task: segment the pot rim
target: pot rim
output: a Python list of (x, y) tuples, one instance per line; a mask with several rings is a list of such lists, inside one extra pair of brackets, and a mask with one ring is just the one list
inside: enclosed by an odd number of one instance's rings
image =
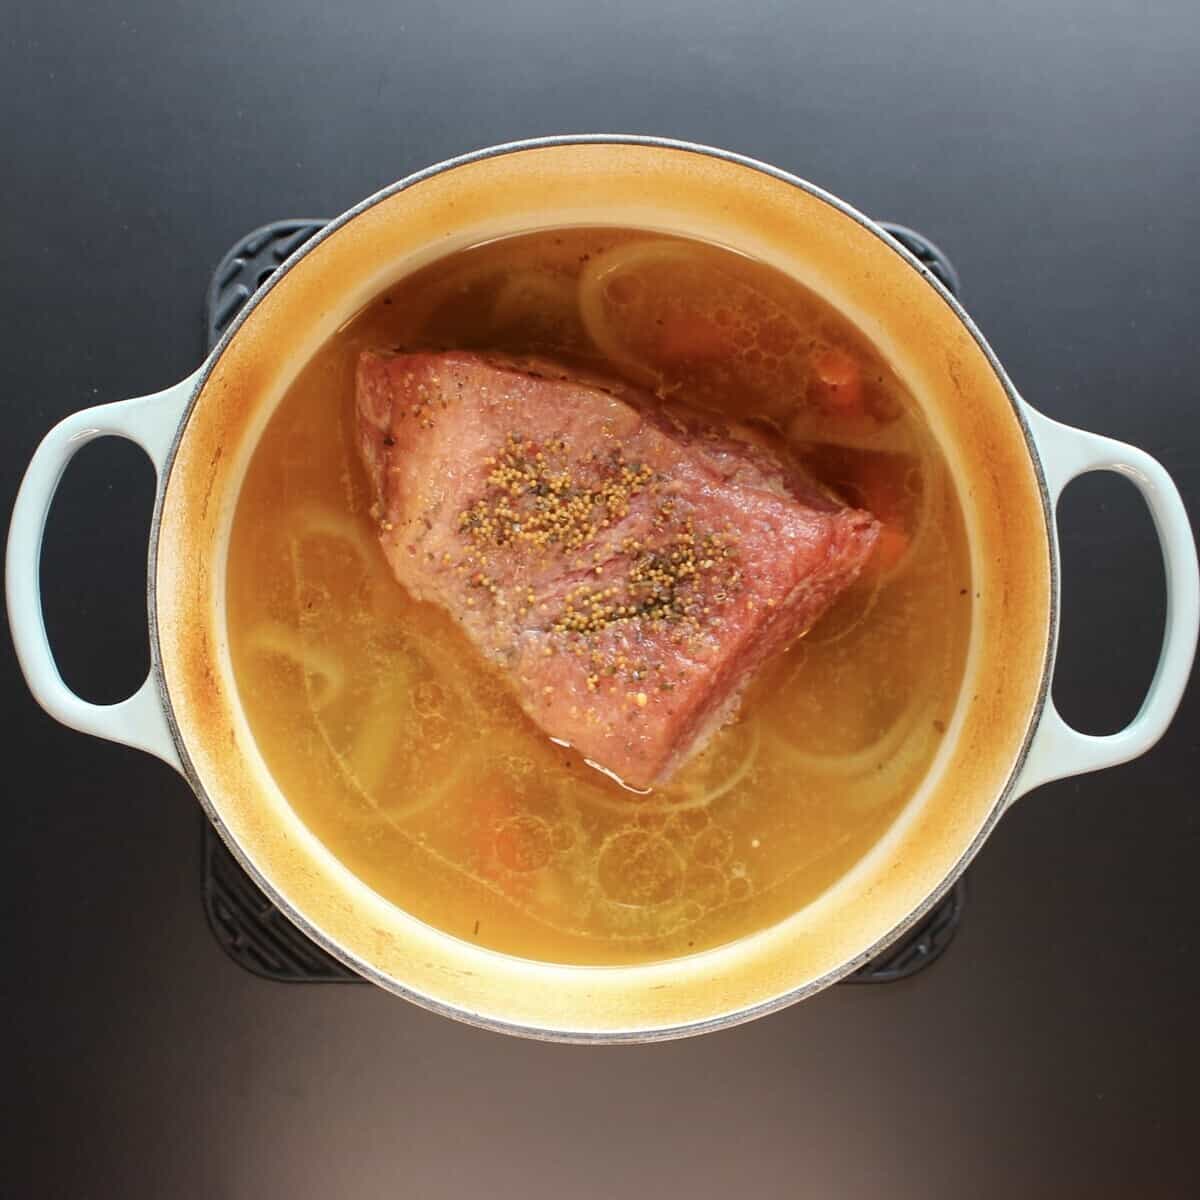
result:
[[(591, 133), (554, 135), (506, 142), (443, 160), (384, 187), (344, 212), (292, 253), (246, 303), (197, 372), (160, 472), (150, 530), (147, 591), (151, 671), (184, 775), (208, 817), (239, 864), (276, 907), (320, 947), (368, 981), (427, 1010), (481, 1029), (543, 1041), (582, 1044), (637, 1044), (680, 1039), (742, 1024), (792, 1005), (845, 978), (888, 947), (928, 914), (962, 875), (1016, 795), (1016, 787), (1046, 707), (1053, 672), (1059, 617), (1059, 556), (1051, 496), (1038, 446), (1027, 416), (1026, 406), (986, 339), (959, 302), (924, 264), (868, 217), (844, 201), (807, 180), (762, 161), (716, 147), (653, 135)], [(158, 553), (165, 495), (178, 452), (197, 402), (215, 366), (247, 320), (281, 280), (316, 247), (371, 208), (425, 180), (473, 162), (519, 152), (572, 145), (628, 145), (703, 155), (768, 175), (824, 202), (875, 236), (900, 257), (930, 285), (975, 342), (1001, 386), (1017, 420), (1035, 474), (1047, 536), (1049, 576), (1047, 638), (1040, 680), (1023, 739), (1004, 783), (975, 836), (940, 882), (918, 906), (871, 946), (816, 979), (755, 1004), (706, 1019), (659, 1027), (600, 1030), (543, 1027), (501, 1020), (438, 1000), (381, 972), (312, 925), (252, 863), (226, 825), (197, 773), (177, 721), (162, 665), (157, 608)]]

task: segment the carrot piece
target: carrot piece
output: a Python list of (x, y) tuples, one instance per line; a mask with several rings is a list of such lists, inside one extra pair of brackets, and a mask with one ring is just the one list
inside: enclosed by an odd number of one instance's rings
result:
[(519, 802), (501, 785), (489, 780), (471, 804), (472, 834), (481, 876), (500, 886), (511, 898), (526, 896), (530, 887), (530, 880), (521, 873), (539, 865), (545, 849), (536, 836), (538, 827), (528, 831)]
[(905, 492), (901, 466), (890, 456), (874, 455), (858, 463), (851, 482), (852, 497), (881, 523), (881, 530), (867, 569), (882, 574), (888, 573), (901, 562), (908, 552), (912, 540), (907, 528), (909, 504)]
[(710, 361), (727, 355), (731, 351), (730, 334), (713, 320), (694, 312), (686, 312), (665, 319), (659, 335), (659, 354), (663, 359), (671, 362), (688, 360), (699, 361)]
[(857, 465), (853, 478), (853, 484), (863, 507), (884, 523), (902, 526), (906, 506), (903, 480), (898, 466), (884, 456), (873, 456)]
[(856, 359), (846, 351), (835, 347), (827, 347), (816, 352), (811, 359), (820, 387), (821, 398), (830, 409), (845, 413), (861, 414), (864, 410), (864, 393), (862, 371)]
[(498, 863), (498, 839), (504, 823), (516, 815), (517, 807), (513, 798), (493, 780), (487, 780), (471, 802), (469, 814), (472, 830), (472, 837), (484, 872), (494, 877)]
[(910, 545), (910, 538), (904, 530), (894, 524), (883, 524), (870, 563), (881, 575), (889, 572), (899, 564), (908, 552)]

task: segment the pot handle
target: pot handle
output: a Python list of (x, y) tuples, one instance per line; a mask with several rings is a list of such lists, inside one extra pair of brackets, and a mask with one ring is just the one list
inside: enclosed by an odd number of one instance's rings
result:
[(1200, 622), (1200, 575), (1194, 538), (1180, 493), (1164, 467), (1147, 453), (1121, 442), (1067, 426), (1026, 407), (1026, 412), (1041, 458), (1051, 504), (1055, 507), (1065, 486), (1077, 476), (1096, 470), (1115, 471), (1133, 482), (1149, 507), (1163, 556), (1166, 586), (1166, 613), (1164, 637), (1156, 670), (1139, 712), (1123, 730), (1104, 736), (1083, 734), (1065, 723), (1049, 695), (1015, 788), (1014, 799), (1043, 783), (1120, 764), (1147, 752), (1165, 732), (1178, 707), (1190, 676)]
[(177, 770), (182, 769), (166, 717), (154, 666), (142, 686), (129, 698), (116, 704), (100, 705), (87, 702), (71, 691), (60, 676), (47, 636), (41, 602), (40, 567), (43, 536), (48, 511), (66, 467), (80, 448), (97, 437), (116, 435), (140, 444), (152, 461), (161, 488), (164, 465), (198, 376), (194, 375), (158, 394), (93, 407), (67, 416), (48, 433), (35, 452), (17, 494), (8, 537), (5, 569), (8, 619), (18, 661), (33, 696), (46, 712), (70, 728), (150, 752)]

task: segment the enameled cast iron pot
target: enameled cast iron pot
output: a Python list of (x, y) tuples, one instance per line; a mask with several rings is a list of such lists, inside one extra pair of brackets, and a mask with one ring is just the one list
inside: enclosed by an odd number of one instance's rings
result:
[[(1184, 691), (1197, 641), (1198, 585), (1195, 545), (1180, 495), (1161, 466), (1138, 449), (1050, 421), (1021, 400), (977, 328), (929, 272), (875, 224), (839, 200), (784, 172), (725, 152), (650, 138), (566, 137), (506, 145), (444, 163), (394, 184), (345, 214), (289, 259), (251, 302), (196, 374), (159, 394), (81, 411), (54, 427), (33, 458), (17, 498), (7, 552), (7, 606), (18, 657), (31, 690), (46, 711), (75, 729), (145, 749), (184, 774), (234, 854), (273, 901), (320, 944), (373, 982), (432, 1009), (489, 1028), (544, 1038), (598, 1042), (649, 1040), (702, 1032), (752, 1018), (812, 994), (852, 971), (923, 915), (961, 873), (1010, 803), (1044, 781), (1113, 765), (1146, 751), (1166, 729)], [(499, 235), (563, 225), (622, 225), (689, 235), (734, 247), (793, 274), (853, 319), (884, 353), (921, 402), (951, 466), (966, 517), (973, 575), (972, 629), (966, 676), (953, 720), (929, 774), (890, 831), (853, 870), (811, 906), (759, 934), (702, 954), (649, 965), (591, 968), (528, 962), (472, 946), (421, 923), (382, 899), (340, 864), (297, 817), (265, 768), (242, 712), (230, 665), (223, 596), (230, 522), (249, 457), (269, 416), (300, 367), (341, 324), (395, 280), (438, 256)], [(156, 465), (158, 485), (149, 552), (150, 676), (133, 697), (114, 706), (91, 705), (69, 692), (56, 669), (40, 612), (39, 561), (45, 517), (63, 468), (81, 445), (105, 434), (140, 443)], [(1054, 504), (1068, 480), (1097, 468), (1118, 471), (1140, 488), (1155, 522), (1166, 565), (1167, 619), (1161, 657), (1145, 703), (1127, 728), (1106, 738), (1081, 735), (1062, 722), (1050, 698), (1060, 596)]]

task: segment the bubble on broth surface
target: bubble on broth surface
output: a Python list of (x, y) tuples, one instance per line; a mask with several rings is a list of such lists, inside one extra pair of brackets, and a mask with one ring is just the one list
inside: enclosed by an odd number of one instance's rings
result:
[(502, 864), (510, 870), (521, 872), (533, 871), (545, 866), (550, 862), (554, 849), (552, 832), (544, 820), (527, 815), (519, 815), (501, 824), (496, 836), (497, 854)]
[(704, 909), (716, 908), (725, 901), (727, 880), (723, 871), (713, 865), (692, 865), (686, 871), (684, 883), (685, 892), (701, 910), (695, 917), (702, 915)]
[(697, 862), (702, 864), (721, 865), (729, 859), (733, 852), (733, 840), (728, 831), (717, 826), (713, 826), (700, 833), (693, 844), (692, 852)]
[(420, 740), (430, 749), (435, 751), (446, 747), (454, 735), (454, 730), (450, 721), (438, 711), (419, 718)]
[(574, 829), (566, 824), (558, 823), (551, 828), (551, 844), (555, 852), (562, 853), (571, 849), (576, 843), (576, 834)]
[(413, 706), (419, 716), (426, 718), (444, 715), (447, 698), (445, 690), (440, 684), (432, 680), (419, 681), (413, 691)]
[(683, 874), (683, 864), (679, 855), (667, 839), (636, 829), (618, 832), (601, 849), (597, 866), (597, 874), (600, 887), (607, 898), (621, 904), (641, 907), (663, 904), (676, 898), (680, 890)]

